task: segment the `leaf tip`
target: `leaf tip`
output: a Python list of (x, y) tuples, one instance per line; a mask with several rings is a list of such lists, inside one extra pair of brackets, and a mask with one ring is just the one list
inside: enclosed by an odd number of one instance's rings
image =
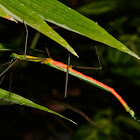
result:
[(77, 57), (79, 58), (78, 54), (77, 54), (73, 48), (69, 45), (67, 45), (66, 49), (71, 53)]
[(75, 56), (79, 58), (78, 54), (76, 52), (72, 54), (76, 55)]
[(76, 125), (77, 125), (77, 123), (71, 120), (68, 120), (71, 122)]
[(134, 54), (131, 55), (140, 60), (140, 57), (138, 55)]
[(140, 59), (140, 57), (137, 58)]

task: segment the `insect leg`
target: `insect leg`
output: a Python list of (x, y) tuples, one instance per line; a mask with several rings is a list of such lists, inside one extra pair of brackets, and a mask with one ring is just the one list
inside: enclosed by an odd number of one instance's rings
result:
[(97, 57), (99, 63), (99, 67), (95, 68), (96, 67), (90, 67), (76, 66), (72, 66), (73, 68), (86, 69), (99, 70), (103, 69), (102, 68), (102, 66), (99, 56), (98, 51), (96, 46), (95, 45), (95, 49)]
[(68, 81), (69, 70), (70, 62), (70, 53), (68, 51), (68, 62), (66, 75), (65, 86), (65, 97), (64, 95), (65, 99), (67, 97), (67, 93)]
[(13, 58), (10, 63), (8, 67), (0, 74), (0, 77), (4, 74), (16, 63), (18, 59), (14, 58)]
[(28, 29), (26, 23), (23, 21), (26, 31), (26, 36), (25, 45), (24, 54), (24, 58), (26, 58), (27, 47), (28, 35)]

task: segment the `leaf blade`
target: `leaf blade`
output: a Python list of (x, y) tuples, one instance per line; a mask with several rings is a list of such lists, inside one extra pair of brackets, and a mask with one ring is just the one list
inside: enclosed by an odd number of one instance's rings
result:
[[(19, 17), (23, 20), (29, 25), (38, 30), (38, 26), (39, 25), (43, 33), (47, 31), (42, 30), (49, 25), (43, 23), (43, 19), (44, 19), (49, 22), (53, 23), (61, 27), (66, 29), (77, 33), (87, 37), (91, 39), (102, 43), (126, 53), (137, 58), (138, 59), (140, 59), (136, 54), (126, 47), (126, 46), (116, 39), (111, 35), (104, 29), (96, 23), (93, 21), (80, 14), (74, 10), (66, 6), (60, 2), (56, 0), (44, 0), (46, 1), (40, 0), (31, 0), (33, 1), (25, 0), (24, 1), (18, 0), (0, 0), (2, 5), (6, 7), (6, 8), (10, 10), (9, 15), (11, 10), (14, 14), (15, 18)], [(64, 40), (62, 42), (61, 38), (57, 38), (56, 41), (71, 52), (76, 55), (77, 55), (74, 51)], [(32, 23), (33, 25), (30, 24), (30, 23), (33, 17), (34, 18), (40, 20), (40, 23), (38, 20), (37, 24), (38, 24), (37, 26), (36, 23)], [(47, 36), (53, 38), (54, 41), (53, 34), (55, 32), (48, 27), (51, 33), (48, 33)], [(20, 11), (20, 16), (19, 14)]]
[[(140, 59), (135, 53), (130, 50), (123, 44), (117, 40), (105, 30), (103, 28), (93, 21), (80, 14), (74, 10), (66, 6), (58, 1), (54, 0), (47, 0), (42, 2), (41, 0), (36, 1), (36, 0), (31, 1), (43, 7), (41, 9), (37, 9), (39, 14), (47, 21), (55, 24), (61, 27), (66, 29), (77, 33), (87, 37), (91, 39), (102, 43), (117, 49), (128, 54)], [(34, 4), (32, 8), (35, 9)], [(65, 11), (65, 15), (64, 13)], [(57, 12), (57, 16), (56, 14)]]
[(8, 15), (6, 11), (1, 7), (0, 8), (0, 17), (6, 18), (7, 20), (8, 16)]
[(23, 97), (14, 93), (10, 92), (0, 88), (0, 98), (6, 101), (12, 102), (18, 104), (31, 107), (39, 109), (43, 111), (45, 111), (56, 115), (73, 123), (76, 124), (75, 122), (67, 118), (60, 114), (45, 107), (35, 103), (30, 100)]
[(42, 33), (47, 36), (61, 45), (66, 49), (76, 56), (78, 56), (77, 54), (71, 46), (67, 43), (65, 39), (64, 39), (57, 33), (43, 20), (41, 16), (39, 16), (39, 14), (34, 11), (27, 5), (24, 6), (24, 3), (21, 2), (17, 0), (13, 0), (11, 1), (7, 0), (6, 2), (2, 1), (1, 2), (0, 7), (4, 9), (7, 13), (17, 20), (21, 22), (23, 22), (23, 21), (28, 25)]

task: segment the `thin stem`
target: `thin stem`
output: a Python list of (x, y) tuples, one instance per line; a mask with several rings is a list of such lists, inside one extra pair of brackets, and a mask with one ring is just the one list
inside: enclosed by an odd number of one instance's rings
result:
[(47, 101), (55, 104), (59, 104), (62, 105), (67, 108), (73, 111), (74, 112), (75, 112), (83, 117), (85, 118), (83, 119), (85, 119), (90, 123), (96, 127), (100, 128), (102, 127), (97, 124), (84, 113), (84, 112), (77, 108), (71, 105), (61, 102), (60, 102), (53, 100), (49, 100)]

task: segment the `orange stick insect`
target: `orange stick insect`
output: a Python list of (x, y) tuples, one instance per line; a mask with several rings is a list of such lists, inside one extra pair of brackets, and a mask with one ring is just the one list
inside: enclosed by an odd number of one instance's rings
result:
[(67, 72), (67, 70), (69, 74), (74, 76), (75, 77), (88, 83), (92, 85), (96, 86), (113, 94), (120, 102), (123, 106), (127, 112), (129, 112), (131, 116), (134, 120), (138, 120), (139, 121), (135, 116), (135, 113), (134, 112), (127, 104), (117, 92), (112, 88), (104, 84), (103, 83), (96, 80), (91, 77), (84, 75), (84, 74), (73, 69), (67, 65), (61, 62), (56, 61), (51, 58), (43, 58), (35, 57), (27, 55), (26, 54), (26, 58), (25, 59), (24, 55), (19, 55), (14, 53), (11, 55), (14, 59), (23, 60), (36, 62), (40, 62), (41, 64), (45, 64), (51, 67), (55, 68), (64, 72)]

